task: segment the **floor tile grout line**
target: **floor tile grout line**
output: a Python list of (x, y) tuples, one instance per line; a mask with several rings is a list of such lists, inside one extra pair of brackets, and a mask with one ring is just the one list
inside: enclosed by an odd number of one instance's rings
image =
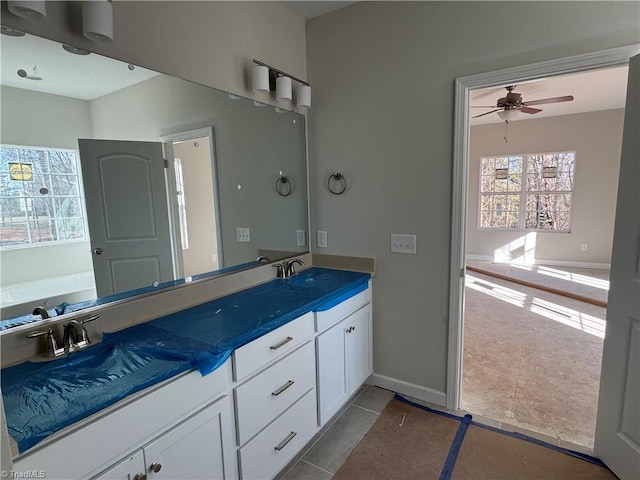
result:
[(301, 459), (301, 461), (306, 463), (328, 474), (332, 476), (335, 474), (322, 468), (317, 465), (313, 464), (313, 463), (303, 459)]

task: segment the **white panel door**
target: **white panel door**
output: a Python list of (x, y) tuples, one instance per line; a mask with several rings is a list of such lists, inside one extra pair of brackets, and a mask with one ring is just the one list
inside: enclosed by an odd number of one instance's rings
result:
[(317, 358), (319, 425), (324, 425), (339, 409), (345, 403), (349, 396), (346, 366), (346, 352), (345, 343), (346, 337), (345, 328), (346, 324), (344, 320), (317, 337)]
[(144, 458), (142, 450), (140, 450), (96, 477), (92, 480), (142, 480), (145, 476), (145, 469)]
[(79, 139), (79, 146), (95, 277), (97, 293), (100, 297), (151, 285), (155, 282), (169, 281), (174, 278), (163, 156), (161, 143)]
[(347, 370), (347, 380), (349, 387), (349, 394), (353, 394), (366, 380), (372, 372), (371, 337), (371, 305), (369, 304), (347, 317), (345, 326), (346, 330)]
[(611, 278), (603, 356), (595, 445), (595, 452), (621, 480), (640, 479), (640, 132), (640, 56), (635, 56), (630, 61), (617, 206), (611, 267)]
[[(160, 437), (144, 448), (144, 453), (148, 480), (168, 480), (179, 479), (184, 480), (221, 479), (228, 479), (235, 477), (235, 472), (225, 471), (225, 449), (227, 445), (223, 444), (223, 436), (229, 433), (222, 424), (229, 419), (224, 417), (220, 407), (216, 404), (189, 419)], [(227, 437), (226, 442), (233, 441)]]

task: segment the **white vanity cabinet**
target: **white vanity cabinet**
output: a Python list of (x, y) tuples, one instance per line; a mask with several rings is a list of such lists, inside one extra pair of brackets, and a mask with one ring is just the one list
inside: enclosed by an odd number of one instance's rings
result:
[[(13, 471), (45, 471), (48, 479), (84, 479), (88, 478), (115, 479), (148, 479), (203, 479), (207, 478), (228, 479), (237, 478), (237, 467), (232, 403), (229, 394), (231, 379), (230, 361), (204, 378), (197, 370), (190, 372), (138, 393), (65, 430), (15, 460)], [(153, 472), (152, 463), (161, 464), (158, 472)]]
[(206, 478), (217, 479), (230, 479), (236, 477), (235, 468), (231, 467), (231, 471), (226, 471), (224, 453), (226, 448), (223, 442), (224, 436), (231, 433), (224, 428), (230, 428), (230, 409), (229, 400), (226, 396), (157, 438), (118, 464), (97, 476), (94, 480), (144, 480), (181, 479), (201, 480)]
[(240, 477), (244, 479), (271, 479), (301, 450), (317, 431), (316, 370), (314, 336), (314, 313), (308, 313), (238, 349), (234, 354), (234, 370), (239, 381), (234, 389)]
[(372, 351), (371, 290), (370, 288), (326, 311), (316, 313), (316, 327), (319, 332), (316, 338), (318, 387), (318, 422), (321, 427), (339, 410), (353, 393), (360, 387), (373, 371)]

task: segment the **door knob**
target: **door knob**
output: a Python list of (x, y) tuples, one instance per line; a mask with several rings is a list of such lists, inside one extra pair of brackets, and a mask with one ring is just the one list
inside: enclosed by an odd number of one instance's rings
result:
[(161, 470), (162, 466), (160, 463), (157, 463), (155, 462), (150, 465), (149, 469), (155, 473), (157, 473)]
[(96, 248), (92, 251), (97, 255), (99, 255), (103, 253), (103, 250), (100, 248)]

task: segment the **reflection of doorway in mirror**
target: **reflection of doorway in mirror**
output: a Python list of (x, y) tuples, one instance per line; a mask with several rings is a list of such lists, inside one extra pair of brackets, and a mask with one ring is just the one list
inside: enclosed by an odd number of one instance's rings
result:
[(217, 211), (215, 203), (215, 190), (211, 138), (207, 135), (199, 137), (172, 141), (173, 159), (173, 175), (175, 179), (174, 215), (174, 225), (179, 241), (176, 246), (182, 265), (182, 276), (190, 276), (209, 271), (218, 270), (220, 266), (217, 236)]

